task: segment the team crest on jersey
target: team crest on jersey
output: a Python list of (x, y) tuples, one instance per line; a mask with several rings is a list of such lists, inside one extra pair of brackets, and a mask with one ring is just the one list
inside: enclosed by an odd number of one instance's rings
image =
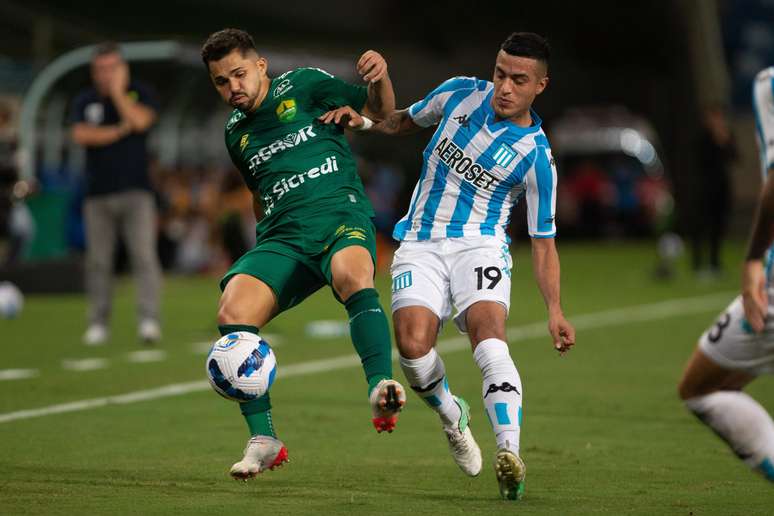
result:
[(392, 294), (398, 291), (412, 286), (412, 275), (411, 271), (407, 271), (395, 276), (392, 280)]
[(276, 114), (278, 118), (281, 122), (286, 123), (291, 121), (296, 117), (297, 111), (296, 103), (295, 99), (291, 98), (292, 99), (286, 99), (281, 101), (278, 106), (276, 110)]
[(246, 133), (241, 137), (239, 145), (240, 147), (240, 151), (244, 150), (248, 143), (249, 137), (250, 136)]
[(498, 165), (504, 168), (506, 168), (514, 158), (516, 154), (510, 147), (505, 144), (501, 144), (500, 148), (494, 154), (493, 158)]

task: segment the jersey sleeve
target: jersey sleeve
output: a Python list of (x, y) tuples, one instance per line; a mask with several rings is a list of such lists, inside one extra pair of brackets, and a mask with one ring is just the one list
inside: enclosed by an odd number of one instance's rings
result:
[(472, 87), (476, 85), (476, 79), (468, 77), (454, 77), (447, 80), (434, 89), (423, 99), (412, 104), (408, 109), (409, 114), (415, 124), (421, 127), (428, 127), (439, 123), (443, 116), (445, 104), (454, 92), (460, 89)]
[(309, 81), (312, 89), (312, 97), (326, 109), (331, 109), (347, 105), (360, 112), (366, 104), (368, 94), (366, 86), (351, 84), (341, 79), (334, 76), (323, 70), (315, 68), (308, 68), (303, 70), (305, 79)]
[(555, 216), (557, 181), (557, 173), (548, 147), (540, 146), (537, 150), (534, 166), (529, 170), (524, 179), (527, 207), (527, 224), (530, 237), (535, 238), (552, 238), (556, 235)]
[(762, 171), (764, 179), (769, 175), (769, 171), (774, 167), (774, 66), (758, 73), (753, 84), (753, 108), (756, 126), (756, 141), (758, 145)]

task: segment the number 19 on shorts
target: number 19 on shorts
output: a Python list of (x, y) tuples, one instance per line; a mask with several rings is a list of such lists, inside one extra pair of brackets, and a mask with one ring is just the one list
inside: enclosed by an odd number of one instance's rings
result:
[(502, 280), (502, 273), (500, 269), (494, 266), (490, 266), (488, 267), (477, 267), (473, 269), (476, 275), (477, 283), (477, 290), (482, 290), (483, 288), (490, 289), (494, 289), (497, 284)]

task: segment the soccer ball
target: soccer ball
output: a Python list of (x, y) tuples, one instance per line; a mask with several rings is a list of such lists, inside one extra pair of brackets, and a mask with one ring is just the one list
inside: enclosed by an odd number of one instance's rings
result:
[(206, 361), (206, 370), (209, 381), (214, 390), (222, 396), (233, 401), (242, 402), (253, 400), (265, 394), (273, 383), (276, 373), (276, 358), (268, 343), (257, 335), (249, 332), (234, 332), (220, 338), (211, 348)]
[(14, 318), (20, 314), (23, 306), (23, 296), (20, 290), (12, 283), (5, 281), (0, 283), (0, 318), (7, 319)]

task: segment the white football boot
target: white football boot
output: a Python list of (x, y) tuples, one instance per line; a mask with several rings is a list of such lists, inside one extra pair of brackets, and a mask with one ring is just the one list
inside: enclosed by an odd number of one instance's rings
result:
[(392, 379), (383, 379), (375, 386), (368, 398), (372, 408), (373, 417), (372, 422), (378, 433), (385, 431), (390, 433), (394, 430), (397, 423), (398, 414), (405, 404), (406, 399), (405, 392), (401, 384)]
[(109, 333), (107, 328), (104, 324), (94, 323), (89, 326), (83, 336), (83, 343), (88, 346), (97, 346), (105, 344), (108, 338)]
[(448, 440), (449, 449), (455, 462), (466, 475), (473, 476), (477, 476), (480, 472), (482, 468), (482, 458), (480, 449), (475, 440), (469, 426), (470, 420), (470, 410), (468, 405), (465, 400), (457, 396), (453, 396), (454, 400), (460, 408), (461, 414), (459, 421), (453, 427), (443, 427)]
[(521, 458), (515, 453), (505, 447), (497, 450), (495, 460), (495, 471), (501, 496), (505, 499), (512, 500), (519, 500), (523, 497), (524, 490), (526, 467)]
[(138, 328), (138, 335), (142, 341), (149, 344), (157, 342), (161, 339), (162, 335), (161, 332), (161, 328), (158, 322), (153, 319), (143, 319)]
[(285, 463), (289, 462), (287, 449), (281, 440), (267, 436), (258, 435), (250, 438), (244, 451), (244, 455), (243, 459), (233, 465), (230, 471), (230, 475), (237, 480), (242, 480), (246, 481), (267, 470), (273, 470)]

